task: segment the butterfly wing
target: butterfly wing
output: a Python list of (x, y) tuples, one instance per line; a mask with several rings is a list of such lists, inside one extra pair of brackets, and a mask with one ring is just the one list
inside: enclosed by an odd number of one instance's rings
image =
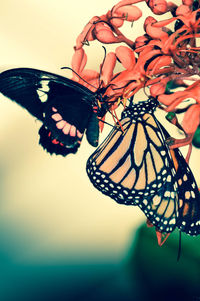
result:
[[(119, 203), (129, 205), (138, 205), (143, 211), (152, 224), (158, 229), (163, 232), (172, 232), (175, 228), (178, 215), (178, 205), (177, 184), (174, 177), (175, 169), (170, 156), (169, 150), (164, 141), (165, 141), (158, 123), (156, 119), (153, 115), (143, 112), (135, 119), (123, 116), (121, 122), (124, 132), (121, 131), (118, 126), (113, 129), (105, 140), (88, 159), (87, 166), (87, 172), (90, 179), (94, 186), (103, 193), (109, 196)], [(138, 114), (136, 107), (135, 115)]]
[[(177, 222), (177, 226), (181, 231), (186, 233), (190, 235), (196, 235), (200, 234), (200, 195), (198, 187), (193, 174), (191, 170), (179, 149), (171, 149), (170, 154), (173, 161), (173, 164), (176, 170), (175, 178), (178, 186), (178, 198), (179, 216)], [(159, 124), (166, 139), (170, 137), (169, 133), (165, 129), (161, 124)]]
[[(27, 68), (20, 68), (8, 70), (0, 74), (0, 92), (23, 107), (31, 114), (44, 123), (39, 132), (40, 136), (40, 143), (45, 149), (51, 153), (53, 153), (65, 155), (71, 152), (75, 153), (80, 145), (82, 138), (84, 132), (91, 120), (95, 120), (97, 125), (98, 121), (97, 118), (92, 109), (92, 105), (95, 100), (95, 94), (91, 91), (78, 83), (64, 77), (51, 73), (35, 69)], [(90, 135), (89, 138), (89, 143), (94, 146), (97, 146), (98, 142), (97, 143), (98, 138), (93, 139)], [(96, 130), (96, 136), (98, 136), (99, 131)]]
[(179, 211), (179, 217), (177, 223), (177, 227), (182, 231), (190, 235), (196, 235), (200, 234), (200, 197), (199, 190), (192, 172), (189, 167), (182, 155), (180, 151), (178, 149), (174, 150), (175, 159), (178, 164), (176, 165), (178, 166), (176, 176), (176, 180), (178, 184)]
[(38, 119), (42, 121), (43, 119), (43, 113), (44, 105), (41, 101), (37, 92), (43, 87), (40, 82), (41, 80), (37, 71), (35, 74), (33, 69), (32, 72), (27, 69), (19, 69), (13, 69), (5, 71), (0, 74), (0, 92), (4, 95), (18, 103), (30, 113)]

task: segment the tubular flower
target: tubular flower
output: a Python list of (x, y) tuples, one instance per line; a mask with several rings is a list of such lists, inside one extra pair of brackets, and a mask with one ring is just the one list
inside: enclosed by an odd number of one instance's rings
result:
[[(163, 110), (167, 113), (171, 112), (178, 113), (182, 112), (182, 124), (175, 116), (171, 121), (177, 128), (182, 130), (185, 134), (185, 138), (181, 139), (176, 139), (172, 138), (169, 142), (170, 148), (174, 148), (189, 144), (189, 150), (186, 159), (188, 162), (192, 148), (192, 140), (196, 131), (200, 126), (200, 49), (199, 45), (200, 31), (200, 4), (198, 0), (182, 0), (182, 4), (178, 6), (175, 2), (163, 0), (122, 0), (101, 16), (94, 16), (86, 25), (76, 40), (75, 51), (72, 60), (73, 75), (72, 79), (94, 91), (102, 87), (105, 91), (104, 95), (108, 101), (113, 102), (109, 109), (115, 113), (115, 110), (121, 103), (126, 104), (126, 99), (132, 97), (142, 90), (158, 100)], [(99, 42), (104, 45), (113, 44), (111, 52), (106, 53), (97, 71), (86, 68), (87, 62), (86, 47), (93, 43), (93, 41)], [(142, 13), (141, 9), (136, 5), (142, 1), (149, 7), (154, 16), (147, 16), (144, 22), (143, 26), (145, 33), (141, 36), (137, 36), (137, 30), (134, 32), (132, 40), (126, 37), (120, 29), (128, 22), (134, 26), (141, 17)], [(168, 236), (163, 240), (163, 233), (156, 230), (159, 245), (162, 245)], [(168, 12), (167, 18), (157, 20), (155, 15), (163, 15)], [(188, 99), (193, 99), (193, 105), (186, 106)]]
[(168, 2), (164, 0), (146, 0), (146, 1), (154, 14), (159, 15), (163, 14), (169, 11), (174, 11), (177, 7), (177, 5), (171, 2)]
[[(200, 10), (199, 5), (197, 1), (187, 0), (183, 0), (181, 5), (178, 6), (172, 2), (163, 0), (147, 0), (145, 1), (154, 14), (161, 15), (170, 11), (172, 14), (172, 18), (157, 21), (154, 17), (147, 17), (144, 22), (145, 34), (132, 40), (125, 37), (119, 29), (126, 22), (136, 22), (142, 15), (141, 10), (135, 5), (143, 0), (122, 0), (104, 15), (94, 17), (90, 20), (76, 40), (75, 52), (72, 62), (72, 68), (79, 75), (73, 74), (73, 79), (78, 81), (92, 90), (97, 89), (101, 81), (101, 87), (108, 87), (105, 92), (109, 99), (115, 102), (115, 109), (119, 103), (117, 100), (133, 96), (140, 90), (148, 87), (151, 96), (156, 97), (165, 107), (165, 111), (176, 110), (177, 106), (187, 98), (192, 97), (199, 103), (198, 88), (200, 72), (199, 73), (200, 61), (200, 48), (196, 46), (196, 41), (200, 36), (199, 32), (200, 28), (200, 22), (197, 16)], [(114, 52), (106, 54), (105, 60), (101, 65), (101, 72), (85, 69), (87, 58), (83, 47), (96, 40), (104, 44), (113, 44), (125, 43), (126, 46), (118, 46)], [(166, 93), (168, 82), (178, 83), (182, 91), (171, 90)], [(115, 72), (116, 61), (120, 62), (123, 70), (119, 72)], [(174, 32), (165, 26), (174, 24)], [(185, 81), (195, 81), (190, 85)], [(89, 86), (85, 81), (89, 82)], [(187, 128), (183, 122), (187, 132)]]
[(87, 57), (84, 50), (82, 48), (77, 50), (76, 50), (72, 58), (72, 64), (71, 62), (73, 72), (72, 79), (87, 87), (88, 88), (93, 91), (96, 91), (98, 88), (107, 86), (113, 76), (113, 72), (116, 62), (116, 57), (114, 53), (112, 52), (108, 53), (105, 58), (104, 62), (102, 66), (100, 66), (101, 71), (101, 75), (98, 71), (88, 69), (84, 69), (86, 65), (87, 61)]

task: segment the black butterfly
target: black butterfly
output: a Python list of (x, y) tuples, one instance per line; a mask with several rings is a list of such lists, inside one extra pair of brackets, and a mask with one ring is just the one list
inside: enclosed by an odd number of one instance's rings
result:
[(158, 103), (156, 99), (151, 98), (147, 101), (130, 106), (123, 111), (120, 124), (116, 125), (105, 140), (88, 159), (87, 166), (87, 172), (90, 179), (94, 186), (103, 193), (109, 196), (119, 203), (127, 205), (138, 205), (145, 214), (150, 222), (162, 233), (171, 233), (176, 227), (190, 235), (196, 235), (200, 234), (200, 195), (193, 175), (187, 163), (178, 149), (170, 150), (165, 141), (170, 136), (158, 121), (154, 115), (154, 111)]
[(4, 95), (15, 101), (43, 123), (39, 131), (40, 137), (39, 143), (50, 153), (60, 154), (64, 156), (70, 153), (76, 153), (80, 145), (84, 131), (86, 131), (86, 136), (89, 143), (95, 147), (98, 145), (99, 131), (99, 122), (97, 117), (103, 117), (107, 109), (107, 104), (102, 96), (103, 90), (99, 89), (95, 92), (93, 92), (79, 83), (59, 75), (35, 69), (27, 68), (18, 68), (5, 71), (0, 74), (0, 92)]

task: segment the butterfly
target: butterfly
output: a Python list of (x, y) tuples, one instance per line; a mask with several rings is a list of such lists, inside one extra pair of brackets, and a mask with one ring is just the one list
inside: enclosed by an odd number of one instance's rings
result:
[(99, 122), (98, 117), (103, 117), (107, 109), (107, 104), (105, 100), (102, 96), (102, 90), (98, 89), (95, 93), (84, 86), (74, 81), (59, 75), (44, 71), (28, 68), (17, 68), (4, 71), (0, 75), (0, 92), (23, 107), (31, 114), (43, 123), (39, 131), (40, 138), (39, 143), (51, 154), (59, 154), (65, 156), (70, 153), (76, 153), (81, 143), (85, 131), (88, 143), (95, 147), (98, 145), (99, 133)]
[(87, 162), (86, 170), (90, 180), (94, 186), (104, 194), (109, 196), (117, 202), (121, 204), (139, 206), (144, 213), (151, 224), (155, 226), (157, 230), (163, 233), (170, 233), (177, 227), (182, 231), (190, 235), (196, 235), (200, 234), (200, 196), (196, 182), (192, 173), (189, 167), (181, 153), (178, 149), (170, 149), (165, 141), (169, 136), (169, 134), (156, 118), (154, 112), (159, 103), (155, 98), (150, 98), (146, 101), (143, 101), (136, 104), (131, 103), (122, 113), (120, 124), (116, 124), (107, 137), (89, 158)]

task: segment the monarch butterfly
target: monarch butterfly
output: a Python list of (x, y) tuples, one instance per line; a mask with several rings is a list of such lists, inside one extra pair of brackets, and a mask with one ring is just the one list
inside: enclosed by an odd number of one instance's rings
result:
[(138, 205), (142, 210), (150, 222), (162, 233), (171, 233), (176, 227), (190, 235), (198, 235), (200, 232), (200, 197), (197, 185), (193, 175), (187, 163), (178, 149), (170, 150), (165, 141), (169, 135), (156, 118), (154, 112), (158, 104), (156, 99), (150, 98), (146, 101), (135, 104), (130, 103), (129, 107), (122, 112), (121, 124), (122, 130), (118, 124), (113, 128), (108, 136), (103, 142), (88, 159), (86, 169), (90, 180), (97, 189), (114, 199), (116, 202), (127, 205)]
[[(69, 153), (76, 153), (79, 147), (85, 130), (87, 139), (90, 144), (95, 147), (98, 145), (99, 127), (97, 115), (101, 117), (105, 114), (107, 104), (102, 97), (101, 88), (94, 92), (74, 81), (59, 75), (35, 69), (27, 68), (18, 68), (5, 71), (0, 74), (0, 92), (4, 95), (15, 101), (43, 123), (39, 131), (40, 137), (39, 143), (50, 153), (60, 154), (65, 156)], [(98, 105), (98, 101), (102, 104), (101, 109)], [(93, 111), (97, 108), (97, 112)]]

